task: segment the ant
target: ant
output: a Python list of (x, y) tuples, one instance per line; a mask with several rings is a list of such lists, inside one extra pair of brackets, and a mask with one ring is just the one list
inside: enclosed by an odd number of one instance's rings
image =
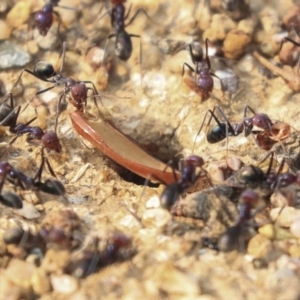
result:
[(251, 210), (257, 208), (260, 196), (255, 192), (251, 190), (246, 190), (240, 195), (240, 200), (241, 204), (239, 210), (239, 216), (235, 226), (229, 227), (221, 236), (218, 241), (218, 250), (225, 252), (228, 252), (238, 248), (240, 244), (240, 239), (243, 234), (244, 241), (248, 241), (251, 237), (251, 233), (246, 231), (249, 224), (251, 217)]
[(93, 237), (92, 242), (88, 249), (84, 249), (82, 254), (80, 258), (76, 260), (73, 259), (71, 264), (69, 267), (73, 275), (78, 278), (84, 278), (94, 273), (97, 269), (105, 267), (118, 261), (123, 261), (127, 256), (131, 257), (133, 253), (122, 253), (122, 250), (128, 250), (132, 243), (131, 239), (123, 233), (116, 232), (112, 232), (106, 238), (105, 242), (103, 238), (97, 237)]
[[(173, 175), (175, 180), (175, 183), (169, 185), (164, 182), (161, 182), (167, 186), (166, 187), (160, 196), (161, 206), (166, 209), (171, 209), (172, 207), (178, 199), (179, 196), (181, 195), (198, 180), (201, 174), (202, 168), (204, 161), (202, 157), (195, 155), (189, 155), (183, 162), (180, 166), (179, 170), (182, 177), (178, 179), (175, 171), (172, 166)], [(198, 166), (201, 170), (196, 174), (196, 169)]]
[(209, 40), (207, 39), (205, 40), (206, 48), (206, 56), (204, 62), (202, 47), (195, 47), (194, 51), (190, 43), (189, 46), (189, 51), (192, 61), (195, 65), (195, 69), (186, 63), (183, 64), (182, 75), (183, 76), (185, 71), (185, 67), (188, 67), (195, 75), (195, 79), (193, 82), (189, 79), (184, 80), (187, 85), (193, 90), (200, 94), (202, 102), (209, 98), (214, 86), (214, 82), (212, 76), (216, 77), (220, 80), (222, 89), (223, 87), (221, 79), (217, 76), (214, 73), (210, 72), (211, 66), (208, 54), (208, 44)]
[[(37, 119), (36, 117), (32, 119), (26, 123), (16, 123), (20, 112), (20, 106), (14, 109), (14, 102), (12, 93), (9, 93), (0, 100), (1, 105), (0, 108), (0, 126), (4, 126), (9, 127), (9, 131), (17, 136), (11, 140), (9, 144), (11, 145), (16, 139), (22, 135), (27, 134), (26, 141), (34, 145), (36, 140), (40, 141), (43, 147), (47, 149), (56, 151), (57, 153), (61, 152), (61, 146), (58, 138), (55, 132), (49, 130), (44, 132), (40, 127), (34, 126), (27, 126)], [(9, 99), (10, 105), (1, 102), (7, 101), (5, 100)]]
[[(61, 94), (58, 101), (57, 107), (57, 111), (55, 127), (55, 133), (57, 127), (58, 117), (63, 109), (63, 100), (65, 100), (67, 94), (70, 93), (71, 97), (70, 101), (72, 105), (74, 105), (76, 109), (82, 111), (86, 105), (88, 96), (87, 94), (90, 89), (93, 93), (94, 101), (99, 113), (99, 108), (96, 101), (95, 97), (99, 95), (97, 89), (92, 81), (77, 81), (69, 77), (65, 77), (61, 74), (64, 64), (66, 48), (66, 44), (64, 41), (63, 45), (62, 54), (63, 57), (61, 66), (58, 72), (55, 71), (53, 65), (47, 62), (39, 62), (34, 66), (33, 71), (27, 69), (23, 69), (16, 82), (13, 86), (16, 86), (20, 80), (24, 72), (28, 73), (42, 81), (52, 83), (53, 85), (36, 93), (33, 98), (38, 95), (46, 92), (58, 86), (64, 85), (64, 90)], [(86, 84), (91, 84), (93, 87), (87, 87)]]
[[(145, 10), (141, 9), (138, 9), (125, 26), (125, 21), (128, 17), (131, 9), (131, 4), (125, 16), (125, 8), (124, 4), (127, 0), (112, 0), (111, 2), (113, 6), (112, 11), (110, 15), (111, 19), (111, 25), (114, 29), (115, 33), (110, 34), (107, 38), (106, 44), (104, 49), (104, 53), (103, 60), (104, 62), (104, 58), (108, 42), (111, 38), (115, 37), (115, 53), (118, 58), (126, 62), (130, 57), (132, 53), (133, 48), (131, 38), (133, 37), (142, 39), (140, 35), (126, 33), (128, 32), (124, 29), (132, 23), (140, 12), (143, 12), (147, 18), (151, 19)], [(141, 60), (141, 48), (142, 48), (140, 39), (140, 62)]]
[(60, 196), (65, 194), (65, 189), (63, 185), (60, 181), (51, 179), (47, 179), (45, 182), (41, 181), (42, 172), (44, 171), (45, 162), (50, 173), (53, 177), (57, 177), (56, 176), (47, 158), (45, 159), (43, 149), (41, 153), (42, 157), (42, 161), (34, 177), (28, 177), (22, 172), (16, 169), (10, 164), (7, 162), (0, 162), (0, 179), (1, 177), (0, 186), (0, 191), (1, 191), (6, 180), (11, 183), (16, 187), (20, 187), (23, 190), (28, 190), (41, 191), (53, 195)]
[[(211, 122), (213, 118), (217, 124), (213, 126), (211, 126), (206, 135), (207, 141), (212, 144), (217, 143), (222, 141), (226, 138), (230, 136), (237, 136), (244, 132), (245, 138), (251, 134), (256, 134), (256, 142), (258, 146), (266, 150), (270, 150), (275, 143), (285, 140), (289, 136), (290, 132), (290, 126), (283, 122), (279, 122), (274, 124), (271, 120), (266, 114), (262, 113), (256, 113), (251, 107), (247, 105), (244, 110), (244, 114), (243, 121), (240, 123), (231, 124), (223, 111), (219, 106), (215, 106), (213, 110), (208, 110), (206, 114), (198, 132), (196, 136), (198, 136), (202, 129), (205, 121), (208, 114), (210, 114), (210, 118), (208, 122), (207, 127)], [(225, 122), (220, 122), (215, 113), (216, 109), (220, 113)], [(247, 117), (248, 109), (253, 113), (253, 117)], [(255, 126), (263, 130), (261, 131), (257, 130), (253, 130), (254, 125)], [(196, 139), (193, 146), (193, 150), (195, 147)]]
[(58, 25), (57, 34), (59, 31), (59, 29), (62, 21), (60, 15), (57, 11), (54, 10), (54, 7), (58, 7), (68, 9), (76, 10), (76, 8), (63, 6), (59, 5), (60, 0), (49, 0), (47, 4), (44, 5), (41, 9), (31, 14), (34, 15), (34, 19), (30, 21), (34, 24), (30, 27), (37, 28), (38, 30), (40, 35), (45, 36), (46, 36), (51, 27), (53, 23), (53, 14), (57, 16), (58, 20)]

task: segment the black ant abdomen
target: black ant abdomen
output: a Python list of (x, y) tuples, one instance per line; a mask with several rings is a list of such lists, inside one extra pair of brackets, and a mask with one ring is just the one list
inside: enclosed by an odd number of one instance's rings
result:
[(49, 79), (50, 78), (56, 75), (56, 73), (53, 67), (53, 65), (47, 62), (41, 61), (42, 62), (38, 62), (34, 67), (33, 72), (36, 76), (37, 77), (43, 80)]

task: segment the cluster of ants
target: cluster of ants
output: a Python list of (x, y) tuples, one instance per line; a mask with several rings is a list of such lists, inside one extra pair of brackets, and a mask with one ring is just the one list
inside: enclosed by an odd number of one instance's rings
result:
[[(18, 123), (18, 117), (20, 113), (20, 106), (15, 108), (12, 94), (8, 93), (0, 102), (0, 125), (8, 127), (10, 132), (15, 135), (10, 144), (23, 135), (27, 135), (26, 142), (42, 145), (42, 160), (36, 174), (30, 178), (7, 162), (0, 163), (0, 192), (6, 181), (23, 190), (41, 191), (53, 195), (64, 196), (65, 189), (62, 183), (55, 179), (41, 180), (45, 164), (54, 178), (55, 174), (44, 154), (44, 149), (61, 152), (61, 146), (56, 133), (59, 115), (62, 111), (68, 94), (69, 101), (76, 109), (70, 116), (75, 130), (102, 152), (129, 170), (145, 178), (164, 183), (166, 186), (160, 198), (161, 206), (166, 209), (171, 210), (181, 196), (185, 194), (198, 180), (206, 172), (203, 168), (205, 163), (202, 157), (193, 154), (182, 161), (178, 171), (152, 157), (107, 120), (100, 120), (100, 125), (95, 126), (84, 114), (89, 90), (100, 115), (96, 99), (100, 96), (93, 82), (89, 81), (78, 81), (62, 74), (67, 44), (63, 43), (63, 60), (59, 71), (55, 71), (53, 66), (46, 62), (38, 62), (32, 70), (24, 69), (15, 84), (19, 83), (24, 72), (53, 85), (36, 93), (33, 97), (60, 86), (64, 88), (59, 97), (54, 131), (49, 130), (44, 131), (39, 127), (30, 125), (36, 118), (32, 119), (26, 123)], [(268, 115), (261, 113), (257, 113), (249, 106), (245, 107), (243, 119), (241, 123), (231, 123), (219, 106), (215, 106), (213, 110), (208, 110), (196, 136), (203, 130), (207, 117), (209, 126), (213, 120), (217, 123), (207, 131), (206, 136), (208, 143), (218, 143), (229, 137), (238, 136), (243, 133), (246, 137), (252, 134), (258, 146), (265, 150), (271, 150), (275, 144), (281, 143), (289, 137), (291, 129), (289, 125), (283, 122), (272, 122)], [(277, 173), (272, 172), (273, 154), (268, 170), (265, 172), (257, 166), (251, 165), (243, 168), (235, 175), (244, 190), (239, 198), (241, 202), (239, 216), (235, 226), (229, 228), (215, 246), (205, 239), (205, 245), (225, 251), (231, 250), (244, 229), (245, 225), (252, 216), (251, 211), (255, 208), (259, 197), (256, 192), (246, 188), (254, 186), (263, 186), (271, 191), (295, 183), (300, 184), (300, 174), (287, 173), (281, 174), (283, 167), (283, 162)], [(125, 15), (124, 0), (111, 0), (112, 6), (105, 14), (109, 14), (114, 32), (108, 36), (104, 53), (106, 53), (108, 39), (115, 38), (115, 54), (122, 60), (128, 60), (133, 51), (131, 37), (140, 38), (139, 34), (128, 34), (125, 28), (132, 23), (141, 11), (149, 18), (148, 14), (142, 9), (137, 10), (125, 26), (125, 21), (130, 13), (131, 6)], [(210, 99), (214, 86), (213, 76), (219, 79), (223, 90), (226, 89), (219, 78), (211, 70), (211, 65), (207, 53), (209, 40), (205, 39), (206, 53), (205, 59), (201, 51), (196, 51), (191, 44), (187, 46), (195, 67), (184, 62), (182, 72), (183, 76), (186, 67), (195, 74), (195, 80), (185, 80), (186, 84), (198, 93), (202, 101)], [(95, 251), (87, 251), (82, 260), (84, 266), (96, 265), (100, 267), (115, 259), (120, 248), (129, 246), (130, 242), (127, 237), (114, 235), (113, 241), (101, 255)], [(53, 14), (57, 15), (61, 23), (59, 14), (53, 9), (58, 6), (59, 0), (52, 0), (40, 10), (34, 13), (34, 25), (42, 36), (47, 35), (53, 23)], [(7, 192), (0, 195), (0, 202), (6, 206), (19, 209), (23, 206), (21, 197), (17, 193)], [(45, 235), (54, 242), (60, 243), (66, 239), (61, 232), (50, 232)], [(92, 272), (89, 266), (73, 272), (80, 273), (79, 277), (84, 277)], [(125, 149), (121, 154), (118, 150), (118, 145), (110, 140), (111, 135), (121, 143)], [(269, 65), (263, 62), (260, 56), (257, 52), (253, 54), (269, 69)], [(32, 239), (41, 239), (45, 233), (40, 232)], [(291, 42), (295, 45), (300, 46), (297, 42), (285, 37), (285, 41)], [(271, 70), (276, 73), (273, 64)], [(247, 116), (250, 110), (252, 117)], [(19, 242), (22, 238), (13, 239)], [(4, 103), (9, 99), (9, 104)]]

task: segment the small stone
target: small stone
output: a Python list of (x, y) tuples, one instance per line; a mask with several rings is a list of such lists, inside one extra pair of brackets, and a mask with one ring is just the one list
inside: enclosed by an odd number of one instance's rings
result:
[(9, 38), (12, 30), (7, 24), (5, 21), (1, 20), (0, 21), (0, 40), (5, 40)]
[(292, 224), (290, 226), (290, 231), (293, 235), (294, 236), (300, 238), (300, 220), (299, 215), (297, 218), (293, 220)]
[(6, 69), (16, 67), (22, 67), (28, 64), (31, 60), (31, 55), (27, 52), (25, 51), (21, 48), (10, 42), (7, 41), (0, 44), (0, 58), (1, 56), (0, 65), (0, 69)]
[(172, 220), (171, 215), (167, 210), (160, 208), (154, 208), (148, 210), (143, 214), (142, 221), (143, 225), (147, 226), (148, 227), (164, 228)]
[(241, 20), (238, 24), (238, 25), (237, 29), (242, 31), (249, 35), (249, 36), (253, 36), (252, 35), (254, 31), (255, 25), (255, 21), (254, 23), (253, 19), (243, 19), (245, 20)]
[(169, 262), (165, 262), (167, 263), (160, 264), (156, 269), (155, 273), (153, 277), (160, 290), (161, 289), (169, 294), (186, 295), (184, 294), (191, 295), (195, 296), (201, 293), (200, 286), (197, 281), (195, 277), (186, 274), (175, 267)]
[(18, 300), (25, 299), (22, 287), (15, 284), (9, 280), (4, 275), (0, 274), (0, 299)]
[(14, 6), (9, 12), (7, 15), (6, 21), (8, 25), (14, 28), (20, 27), (23, 24), (27, 21), (30, 15), (31, 11), (31, 5), (29, 1), (18, 1)]
[(294, 206), (297, 199), (297, 194), (295, 189), (294, 186), (287, 186), (289, 187), (282, 188), (278, 191), (272, 194), (270, 198), (270, 202), (272, 205), (272, 207), (276, 207), (281, 208), (285, 206)]
[(288, 250), (290, 255), (293, 257), (297, 257), (300, 258), (300, 245), (296, 244), (294, 244), (290, 246)]
[(17, 246), (19, 245), (10, 244), (8, 245), (7, 246), (7, 252), (11, 254), (14, 258), (23, 259), (27, 256), (27, 252), (24, 248)]
[(222, 89), (222, 91), (227, 93), (232, 94), (236, 92), (238, 88), (239, 80), (238, 76), (231, 70), (230, 69), (226, 69), (221, 71), (219, 70), (215, 72), (215, 75), (219, 77), (221, 79), (222, 83), (222, 88), (221, 85), (220, 80), (216, 78), (214, 78), (215, 86), (217, 88)]
[(295, 237), (290, 233), (290, 232), (285, 229), (275, 225), (271, 224), (267, 224), (259, 228), (258, 231), (260, 234), (270, 239), (277, 240), (291, 239)]
[(270, 216), (272, 220), (272, 221), (276, 221), (276, 224), (279, 226), (286, 227), (290, 227), (294, 220), (297, 215), (300, 219), (300, 211), (296, 209), (293, 207), (285, 206), (287, 207), (281, 208), (282, 207), (275, 208), (270, 211)]
[(160, 200), (158, 196), (156, 195), (154, 196), (152, 196), (146, 203), (146, 208), (156, 208), (160, 207)]
[(53, 273), (60, 273), (69, 263), (71, 255), (69, 251), (65, 249), (49, 249), (46, 253), (41, 266), (46, 272)]
[(54, 291), (59, 293), (68, 294), (75, 292), (78, 289), (79, 285), (78, 281), (76, 278), (69, 275), (64, 274), (62, 275), (56, 275), (52, 274), (51, 277), (51, 281), (52, 287)]
[(6, 252), (6, 247), (5, 236), (5, 232), (1, 231), (0, 234), (0, 256), (3, 256)]
[(26, 290), (28, 290), (31, 288), (31, 284), (30, 280), (36, 268), (34, 265), (18, 259), (12, 259), (6, 269), (5, 272), (6, 277), (12, 282), (17, 285), (22, 287)]
[(36, 219), (40, 217), (40, 214), (34, 206), (33, 204), (25, 202), (23, 202), (23, 208), (21, 209), (15, 210), (15, 213), (29, 220), (34, 219)]
[(236, 27), (236, 23), (229, 17), (224, 14), (214, 14), (212, 18), (211, 26), (203, 33), (203, 40), (209, 39), (210, 42), (214, 42), (225, 39), (227, 33), (232, 30)]
[(31, 277), (31, 282), (32, 288), (35, 293), (39, 295), (41, 295), (50, 291), (51, 291), (51, 285), (50, 280), (48, 276), (44, 270), (40, 268), (39, 268), (35, 270)]
[(258, 234), (251, 238), (248, 244), (248, 248), (247, 249), (248, 253), (256, 258), (262, 258), (266, 256), (272, 249), (272, 244), (270, 240), (266, 237), (260, 234)]
[(231, 30), (226, 36), (223, 46), (223, 50), (226, 57), (232, 59), (238, 59), (245, 53), (246, 47), (250, 44), (251, 40), (251, 38), (249, 35), (242, 31), (236, 30)]
[(254, 59), (252, 55), (248, 54), (247, 54), (241, 58), (237, 66), (239, 70), (245, 73), (249, 73), (253, 70), (255, 65), (254, 63)]
[(292, 271), (286, 268), (282, 268), (271, 273), (266, 279), (265, 284), (265, 288), (271, 290), (273, 295), (276, 295), (275, 299), (297, 299), (299, 298), (300, 290), (299, 279), (297, 275)]

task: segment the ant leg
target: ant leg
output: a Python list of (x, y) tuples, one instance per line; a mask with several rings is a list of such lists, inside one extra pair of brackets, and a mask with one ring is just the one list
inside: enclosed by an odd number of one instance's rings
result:
[(32, 71), (28, 69), (23, 69), (20, 74), (17, 80), (14, 84), (12, 88), (16, 87), (16, 86), (19, 82), (20, 81), (22, 76), (24, 72), (26, 72), (30, 74), (40, 80), (45, 81), (43, 82), (48, 82), (53, 83), (53, 81), (51, 80), (45, 79), (41, 77), (40, 77), (37, 75)]
[(107, 37), (106, 43), (104, 49), (103, 57), (101, 62), (100, 67), (101, 69), (103, 62), (104, 64), (105, 58), (105, 56), (109, 40), (114, 37), (116, 37), (116, 34), (113, 33), (111, 34)]
[(250, 110), (255, 116), (256, 113), (255, 112), (250, 106), (246, 105), (244, 109), (244, 118), (248, 117), (247, 116), (247, 110)]
[[(151, 22), (155, 23), (152, 19), (144, 9), (138, 9), (129, 21), (125, 26), (126, 27), (128, 26), (133, 22), (140, 12), (144, 13), (145, 16), (150, 20), (151, 20)], [(126, 17), (128, 17), (127, 15)], [(127, 14), (128, 16), (128, 13)]]
[(140, 69), (141, 85), (142, 86), (143, 86), (142, 81), (142, 46), (141, 37), (140, 35), (130, 34), (129, 35), (130, 37), (139, 38), (140, 40), (140, 55), (139, 57)]
[(210, 41), (206, 38), (205, 42), (206, 46), (206, 61), (209, 71), (211, 68), (211, 66), (208, 54), (208, 43)]
[(125, 21), (127, 18), (128, 18), (131, 11), (132, 5), (132, 3), (130, 3), (129, 8), (128, 7), (127, 12), (124, 18)]
[(283, 43), (287, 41), (291, 42), (293, 44), (298, 47), (300, 47), (300, 43), (298, 43), (292, 39), (288, 37), (284, 37), (281, 42), (280, 46), (279, 51), (280, 52), (283, 46)]
[[(178, 179), (176, 174), (175, 169), (173, 165), (170, 165), (175, 161), (171, 160), (166, 164), (166, 166), (163, 171), (164, 172), (166, 171), (169, 166), (172, 170), (173, 176), (173, 177), (176, 183), (177, 181), (178, 183)], [(164, 182), (162, 182), (163, 184), (167, 185), (169, 184), (165, 184)]]
[(57, 109), (55, 123), (55, 127), (54, 131), (55, 133), (57, 132), (58, 118), (61, 112), (60, 109), (61, 104), (63, 97), (64, 99), (65, 93), (66, 92), (62, 92), (59, 98), (57, 105)]
[(58, 73), (61, 73), (63, 69), (65, 61), (66, 51), (66, 42), (64, 41), (62, 45), (62, 49), (60, 53), (59, 58), (62, 57), (62, 62), (59, 70)]
[(222, 78), (220, 78), (216, 75), (214, 73), (210, 72), (210, 75), (216, 78), (220, 81), (221, 89), (223, 93), (223, 97), (224, 95), (224, 91), (225, 91), (223, 83), (221, 79)]
[[(19, 115), (21, 106), (19, 106), (15, 108), (0, 122), (0, 126), (6, 126), (6, 122), (13, 114), (17, 114), (15, 116), (15, 120), (17, 120), (18, 116)], [(5, 125), (3, 125), (4, 123)]]

